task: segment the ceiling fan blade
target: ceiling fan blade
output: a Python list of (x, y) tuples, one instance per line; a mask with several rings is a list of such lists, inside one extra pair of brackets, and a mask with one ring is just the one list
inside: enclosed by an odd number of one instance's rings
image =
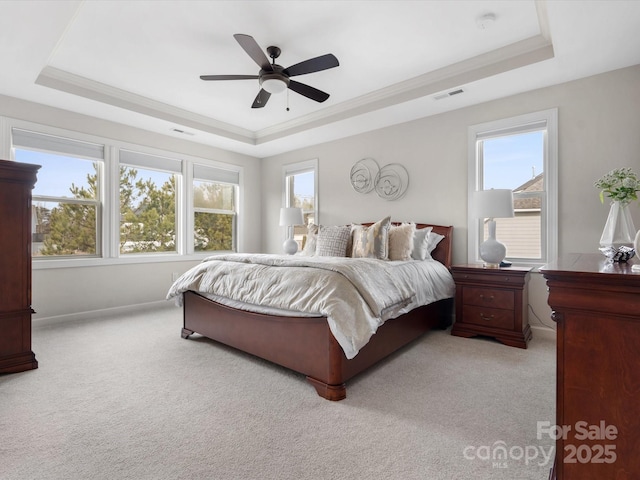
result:
[(291, 66), (286, 69), (282, 72), (291, 77), (321, 71), (339, 66), (338, 59), (332, 54), (328, 54), (310, 59)]
[(244, 34), (234, 34), (234, 37), (240, 45), (245, 51), (254, 61), (257, 64), (263, 69), (269, 71), (273, 70), (264, 52), (257, 43), (252, 36)]
[(199, 79), (206, 80), (234, 80), (253, 79), (257, 79), (260, 77), (256, 75), (201, 75)]
[(271, 95), (272, 94), (263, 89), (261, 89), (255, 99), (253, 103), (251, 108), (263, 108), (267, 103)]
[(290, 89), (306, 97), (319, 102), (323, 102), (328, 99), (330, 95), (327, 93), (302, 83), (291, 80), (289, 82), (289, 89)]

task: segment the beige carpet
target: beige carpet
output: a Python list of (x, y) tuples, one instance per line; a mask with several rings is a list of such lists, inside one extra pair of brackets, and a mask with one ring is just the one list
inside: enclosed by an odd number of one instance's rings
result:
[(555, 334), (536, 329), (529, 350), (507, 347), (492, 340), (455, 338), (443, 331), (434, 331), (348, 384), (346, 400), (333, 403), (320, 398), (302, 376), (202, 338), (184, 340), (180, 337), (181, 310), (170, 308), (87, 321), (34, 327), (33, 347), (41, 368), (29, 372), (0, 376), (0, 476), (1, 480), (76, 479), (289, 479), (293, 480), (346, 479), (425, 480), (470, 479), (546, 480), (552, 461), (545, 462), (541, 449), (548, 454), (554, 443), (547, 438), (536, 439), (536, 421), (555, 421)]

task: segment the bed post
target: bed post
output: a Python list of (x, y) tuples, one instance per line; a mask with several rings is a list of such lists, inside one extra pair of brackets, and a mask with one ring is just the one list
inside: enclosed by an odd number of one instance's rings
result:
[(337, 385), (329, 385), (311, 377), (307, 376), (306, 378), (309, 383), (314, 387), (319, 395), (324, 398), (328, 400), (335, 401), (343, 400), (346, 396), (346, 387), (344, 383)]

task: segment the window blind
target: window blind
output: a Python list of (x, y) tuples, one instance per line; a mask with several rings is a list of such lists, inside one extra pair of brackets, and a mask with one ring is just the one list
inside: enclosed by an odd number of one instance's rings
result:
[(168, 171), (180, 174), (182, 171), (182, 162), (181, 160), (138, 152), (122, 149), (120, 149), (119, 155), (120, 163), (129, 165), (157, 170)]
[(483, 140), (497, 137), (501, 137), (511, 135), (515, 135), (533, 132), (547, 129), (547, 121), (544, 120), (539, 121), (502, 129), (477, 133), (476, 140)]
[(215, 167), (202, 165), (198, 164), (194, 164), (193, 169), (193, 177), (197, 180), (212, 181), (216, 182), (234, 184), (239, 185), (239, 172)]
[(52, 152), (87, 159), (91, 159), (104, 160), (104, 145), (97, 144), (60, 137), (52, 135), (39, 133), (16, 128), (12, 128), (12, 142), (14, 147), (21, 147), (29, 149)]

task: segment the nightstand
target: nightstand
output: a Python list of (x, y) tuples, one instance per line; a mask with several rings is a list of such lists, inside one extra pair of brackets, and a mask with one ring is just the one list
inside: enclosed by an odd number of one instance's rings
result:
[(456, 321), (452, 328), (452, 335), (464, 337), (485, 336), (492, 337), (507, 345), (527, 349), (527, 343), (532, 337), (527, 315), (527, 284), (530, 267), (486, 268), (481, 265), (454, 265), (451, 269), (456, 286), (455, 309)]

